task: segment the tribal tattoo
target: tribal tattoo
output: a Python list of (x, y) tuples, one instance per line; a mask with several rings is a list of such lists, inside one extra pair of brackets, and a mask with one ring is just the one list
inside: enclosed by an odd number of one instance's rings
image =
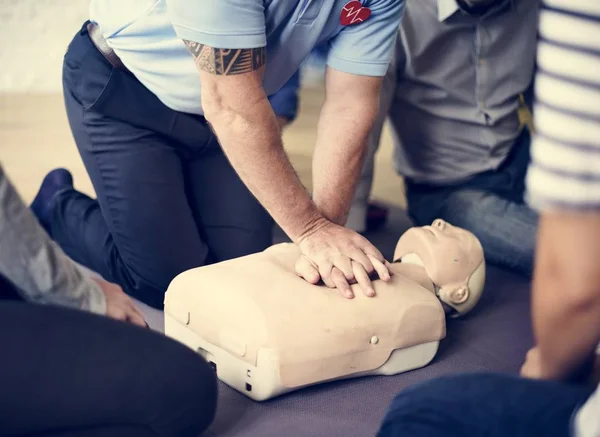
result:
[(257, 70), (265, 64), (266, 58), (266, 51), (265, 47), (253, 49), (217, 49), (201, 44), (185, 40), (183, 41), (192, 55), (198, 68), (203, 71), (216, 75), (232, 75), (248, 73)]

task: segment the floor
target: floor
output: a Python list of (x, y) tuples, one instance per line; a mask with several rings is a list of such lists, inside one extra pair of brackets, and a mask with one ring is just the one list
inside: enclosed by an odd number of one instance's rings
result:
[[(73, 172), (76, 188), (93, 196), (93, 188), (84, 168), (71, 135), (60, 94), (0, 94), (0, 159), (24, 200), (29, 203), (33, 198), (44, 175), (50, 170), (57, 167), (65, 167)], [(284, 133), (284, 143), (292, 161), (303, 182), (309, 190), (311, 186), (311, 156), (316, 137), (316, 126), (319, 110), (323, 100), (323, 91), (318, 85), (302, 90), (299, 117)], [(373, 194), (376, 199), (397, 206), (404, 206), (402, 180), (393, 170), (391, 161), (392, 153), (392, 140), (390, 128), (386, 126), (381, 147), (377, 157)]]

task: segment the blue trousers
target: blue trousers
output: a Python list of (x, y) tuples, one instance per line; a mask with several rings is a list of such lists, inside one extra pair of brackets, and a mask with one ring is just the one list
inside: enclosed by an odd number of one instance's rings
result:
[(409, 215), (420, 226), (429, 224), (436, 218), (441, 218), (454, 225), (467, 229), (475, 234), (481, 242), (488, 262), (513, 270), (530, 278), (533, 270), (538, 218), (538, 214), (524, 203), (525, 179), (529, 162), (530, 134), (526, 128), (517, 140), (510, 154), (502, 166), (497, 170), (481, 173), (460, 184), (440, 187), (418, 184), (407, 181), (407, 196)]
[(165, 290), (176, 275), (189, 269), (262, 251), (271, 244), (273, 221), (237, 175), (224, 154), (204, 117), (175, 111), (167, 107), (129, 72), (113, 67), (94, 46), (84, 25), (72, 41), (64, 59), (63, 73), (64, 97), (69, 123), (81, 157), (95, 189), (97, 200), (75, 190), (62, 191), (52, 199), (51, 234), (67, 254), (80, 263), (123, 287), (127, 293), (156, 308), (162, 308)]
[(217, 378), (211, 366), (195, 352), (175, 340), (149, 330), (78, 310), (6, 300), (0, 294), (0, 341), (3, 351), (0, 361), (0, 436), (7, 437), (44, 436), (49, 437), (196, 437), (213, 422), (218, 398)]
[(393, 401), (376, 437), (551, 437), (570, 436), (574, 413), (593, 392), (592, 388), (555, 382), (521, 379), (513, 376), (486, 373), (443, 377), (415, 385), (401, 392)]

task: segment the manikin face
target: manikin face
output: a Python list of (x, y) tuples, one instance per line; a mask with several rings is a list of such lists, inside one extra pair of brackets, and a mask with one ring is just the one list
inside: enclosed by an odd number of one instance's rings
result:
[(424, 266), (432, 282), (440, 289), (445, 291), (449, 300), (454, 304), (461, 304), (468, 299), (467, 284), (470, 278), (483, 261), (483, 250), (477, 238), (471, 233), (465, 230), (454, 226), (438, 218), (429, 226), (411, 228), (400, 238), (393, 259), (412, 262), (416, 261)]
[[(454, 226), (438, 218), (429, 226), (417, 227), (407, 231), (413, 233), (415, 239), (423, 246), (420, 257), (424, 263), (430, 262), (436, 266), (434, 273), (438, 280), (444, 283), (459, 282), (463, 281), (469, 277), (480, 262), (479, 255), (479, 245), (473, 235), (465, 230)], [(477, 265), (473, 265), (475, 261), (477, 257)], [(436, 282), (436, 284), (442, 286), (443, 284)]]

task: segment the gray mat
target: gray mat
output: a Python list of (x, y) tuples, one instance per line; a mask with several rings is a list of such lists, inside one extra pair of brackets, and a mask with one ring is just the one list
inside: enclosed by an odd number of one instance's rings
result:
[[(416, 382), (451, 373), (493, 371), (514, 373), (518, 371), (526, 352), (532, 343), (530, 320), (530, 290), (528, 281), (500, 269), (489, 267), (485, 293), (477, 308), (464, 319), (448, 321), (446, 336), (434, 361), (427, 367), (392, 377), (369, 377), (325, 384), (305, 389), (262, 403), (254, 402), (221, 383), (217, 418), (205, 435), (213, 437), (363, 437), (375, 435), (388, 405), (397, 393)], [(394, 210), (387, 228), (367, 236), (390, 260), (397, 238), (411, 224), (401, 210)], [(279, 233), (278, 241), (283, 239)]]

